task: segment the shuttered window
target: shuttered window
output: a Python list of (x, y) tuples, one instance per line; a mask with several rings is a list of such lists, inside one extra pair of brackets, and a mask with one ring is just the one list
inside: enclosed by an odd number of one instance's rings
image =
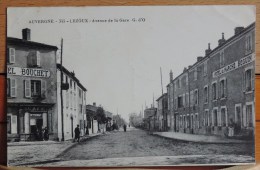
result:
[(7, 53), (8, 51), (8, 58), (7, 59), (8, 63), (15, 63), (15, 49), (13, 48), (8, 48)]
[(41, 80), (41, 96), (42, 98), (46, 98), (47, 97), (47, 93), (46, 88), (47, 90), (46, 85), (46, 81), (45, 80)]
[(10, 86), (8, 88), (9, 92), (9, 96), (12, 97), (16, 97), (17, 93), (17, 92), (16, 88), (17, 90), (16, 79), (9, 79), (8, 83), (9, 82), (7, 85)]
[(31, 84), (30, 80), (24, 80), (24, 86), (25, 96), (26, 98), (31, 97)]
[(40, 66), (40, 52), (38, 50), (36, 53), (36, 65), (39, 66)]

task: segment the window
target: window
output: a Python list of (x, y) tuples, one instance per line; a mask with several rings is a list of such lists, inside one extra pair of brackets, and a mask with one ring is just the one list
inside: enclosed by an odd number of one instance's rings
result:
[(222, 108), (221, 109), (221, 122), (222, 126), (227, 126), (228, 125), (227, 122), (227, 116), (226, 107)]
[(215, 109), (213, 111), (213, 126), (217, 126), (218, 124), (218, 111), (219, 110)]
[(181, 96), (178, 96), (178, 108), (182, 108), (184, 105), (183, 100), (184, 102), (183, 95), (179, 95)]
[(204, 103), (208, 103), (208, 86), (205, 86), (204, 89)]
[(8, 115), (7, 118), (7, 133), (10, 134), (11, 134), (11, 115)]
[(188, 115), (186, 116), (187, 128), (190, 128), (190, 115)]
[(194, 121), (195, 123), (194, 116), (192, 113), (190, 117), (191, 121), (191, 126), (189, 127), (194, 128), (195, 124)]
[(186, 86), (188, 86), (188, 75), (186, 75)]
[(207, 61), (204, 62), (204, 67), (203, 72), (204, 70), (204, 76), (208, 75), (207, 74)]
[(217, 99), (217, 83), (216, 82), (212, 84), (212, 99), (215, 100)]
[(194, 81), (197, 80), (197, 68), (195, 68), (194, 71)]
[(36, 53), (36, 65), (39, 66), (40, 66), (40, 52), (38, 50)]
[(70, 107), (69, 106), (70, 99), (69, 96), (69, 92), (67, 90), (66, 95), (66, 108)]
[(224, 65), (224, 51), (223, 49), (220, 53), (220, 67), (223, 67)]
[(226, 97), (226, 86), (227, 82), (226, 84), (226, 79), (222, 79), (220, 82), (220, 97), (222, 98)]
[(205, 110), (204, 114), (205, 112), (204, 122), (204, 126), (209, 126), (209, 112), (210, 111), (206, 110)]
[(184, 125), (183, 123), (185, 129), (186, 127), (187, 129), (187, 124), (186, 117), (184, 114), (183, 119)]
[(246, 105), (246, 121), (247, 127), (253, 127), (253, 115), (252, 104), (248, 105)]
[(7, 53), (8, 53), (7, 56), (8, 54), (7, 58), (7, 62), (10, 63), (15, 63), (15, 49), (13, 48), (8, 48)]
[(251, 52), (252, 52), (252, 35), (250, 34), (249, 33), (246, 37), (245, 45), (246, 53), (247, 54)]
[(46, 81), (42, 80), (25, 80), (24, 83), (24, 87), (25, 97), (37, 97), (46, 98), (47, 93), (46, 88), (47, 90), (46, 85)]
[(40, 59), (41, 61), (40, 52), (38, 51), (33, 51), (29, 52), (29, 53), (27, 57), (27, 62), (28, 66), (33, 67), (39, 67), (40, 65)]
[(195, 125), (198, 129), (199, 127), (199, 122), (198, 113), (196, 113), (195, 116)]
[(41, 95), (41, 81), (37, 80), (31, 80), (31, 97), (40, 97)]
[(189, 93), (186, 93), (186, 104), (188, 108), (189, 106)]
[(198, 105), (198, 89), (197, 89), (195, 90), (194, 91), (194, 105)]
[(235, 121), (238, 126), (241, 127), (242, 123), (242, 115), (243, 117), (241, 110), (241, 104), (236, 104), (235, 107)]
[(181, 83), (179, 79), (178, 78), (177, 83), (178, 88), (180, 88), (181, 87)]
[(252, 69), (247, 69), (245, 72), (245, 87), (246, 89), (244, 90), (248, 91), (252, 91), (252, 83), (253, 85), (252, 80), (253, 82), (252, 77)]
[(7, 97), (16, 97), (16, 92), (17, 94), (16, 89), (17, 89), (16, 84), (16, 79), (13, 79), (7, 78)]

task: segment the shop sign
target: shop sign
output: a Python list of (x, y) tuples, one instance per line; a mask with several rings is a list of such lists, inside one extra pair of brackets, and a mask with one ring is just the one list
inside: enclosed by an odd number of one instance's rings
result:
[(46, 78), (50, 77), (50, 72), (51, 71), (42, 69), (34, 68), (29, 68), (13, 67), (8, 67), (7, 70), (7, 74), (10, 75), (20, 76), (33, 77), (39, 77)]
[(245, 65), (250, 63), (255, 60), (255, 56), (254, 55), (250, 55), (248, 56), (243, 58), (228, 65), (218, 70), (213, 72), (213, 78), (215, 78), (229, 72), (234, 70)]
[(42, 114), (30, 114), (30, 117), (33, 118), (42, 118)]
[(25, 109), (23, 110), (30, 112), (47, 112), (47, 107), (39, 106), (26, 106), (22, 108)]

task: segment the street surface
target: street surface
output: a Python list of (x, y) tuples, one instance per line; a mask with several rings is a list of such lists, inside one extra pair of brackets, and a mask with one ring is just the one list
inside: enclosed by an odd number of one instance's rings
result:
[[(234, 160), (239, 157), (235, 155), (242, 155), (250, 157), (253, 155), (254, 151), (252, 144), (207, 144), (190, 142), (186, 142), (163, 138), (162, 137), (150, 135), (145, 131), (137, 129), (131, 128), (127, 132), (119, 131), (112, 132), (105, 135), (98, 136), (92, 139), (90, 139), (77, 145), (60, 156), (61, 160), (86, 160), (99, 159), (112, 158), (135, 157), (143, 157), (170, 156), (193, 155), (193, 161), (196, 161), (196, 155), (229, 155), (233, 155), (233, 157), (229, 156), (229, 160), (228, 161), (232, 162), (232, 157)], [(244, 161), (243, 160), (236, 160), (237, 161)], [(226, 157), (224, 160), (228, 159)], [(220, 158), (223, 159), (223, 156)], [(213, 157), (210, 158), (214, 159)]]

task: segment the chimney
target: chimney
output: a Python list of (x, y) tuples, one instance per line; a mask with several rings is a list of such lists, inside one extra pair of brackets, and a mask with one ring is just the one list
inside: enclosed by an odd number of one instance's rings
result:
[(220, 39), (218, 40), (218, 44), (219, 46), (225, 43), (225, 41), (226, 41), (224, 37), (224, 33), (222, 33), (222, 39)]
[(188, 68), (184, 67), (183, 71), (184, 73), (187, 69)]
[(170, 82), (174, 81), (173, 80), (173, 73), (171, 69), (170, 74)]
[(193, 66), (189, 65), (188, 68), (189, 69)]
[(235, 31), (235, 35), (239, 34), (240, 33), (244, 30), (244, 27), (236, 27), (234, 31)]
[(22, 30), (22, 39), (25, 40), (30, 41), (31, 39), (31, 30), (27, 28), (26, 28)]
[(96, 106), (96, 102), (93, 102), (93, 106)]
[(203, 58), (202, 56), (198, 56), (197, 58), (197, 62), (201, 61)]
[(208, 49), (205, 50), (205, 55), (207, 56), (211, 51), (210, 47), (210, 43), (208, 43)]

